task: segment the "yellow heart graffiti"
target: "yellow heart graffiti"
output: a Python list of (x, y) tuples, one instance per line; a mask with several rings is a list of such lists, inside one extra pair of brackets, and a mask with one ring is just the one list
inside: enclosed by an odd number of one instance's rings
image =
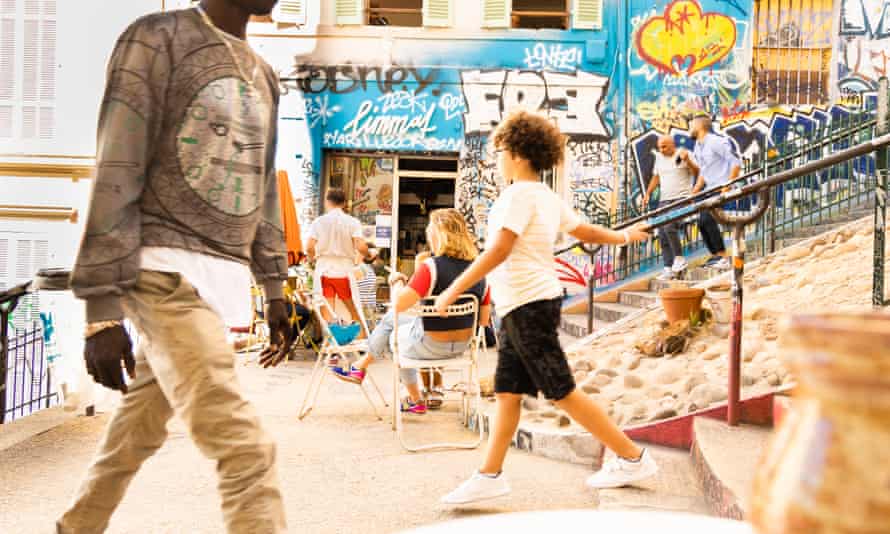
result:
[(676, 76), (684, 72), (689, 75), (708, 68), (716, 64), (730, 53), (736, 42), (736, 24), (732, 18), (721, 13), (711, 12), (703, 13), (700, 4), (694, 0), (675, 0), (666, 6), (663, 16), (656, 16), (649, 19), (639, 28), (635, 39), (637, 51), (641, 58), (661, 71)]

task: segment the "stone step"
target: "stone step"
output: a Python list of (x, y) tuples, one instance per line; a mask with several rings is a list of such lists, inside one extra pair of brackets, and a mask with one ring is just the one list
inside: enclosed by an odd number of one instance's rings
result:
[(621, 291), (619, 298), (619, 303), (640, 308), (646, 308), (654, 304), (658, 301), (658, 297), (657, 292), (651, 291)]
[(707, 502), (713, 513), (722, 517), (742, 519), (747, 515), (755, 473), (765, 451), (771, 432), (769, 428), (746, 425), (731, 427), (722, 421), (700, 417), (693, 421), (694, 437), (692, 457)]
[[(576, 338), (582, 338), (589, 335), (587, 324), (587, 314), (569, 314), (563, 313), (561, 317), (560, 328), (564, 333)], [(602, 328), (611, 324), (611, 322), (594, 319), (594, 330)]]
[(688, 451), (654, 446), (646, 447), (652, 454), (659, 466), (659, 472), (657, 476), (636, 486), (624, 488), (599, 491), (599, 510), (625, 510), (667, 512), (676, 512), (712, 515), (697, 477), (692, 459)]
[(628, 315), (641, 311), (640, 308), (619, 303), (596, 303), (594, 307), (594, 315), (595, 319), (606, 322), (616, 322)]

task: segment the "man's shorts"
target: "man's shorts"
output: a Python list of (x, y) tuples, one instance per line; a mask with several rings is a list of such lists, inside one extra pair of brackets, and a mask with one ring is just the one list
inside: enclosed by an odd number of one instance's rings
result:
[(322, 276), (322, 288), (323, 296), (328, 299), (333, 299), (335, 296), (341, 300), (352, 300), (351, 288), (349, 278), (331, 278)]
[(535, 395), (540, 391), (550, 400), (561, 400), (575, 389), (575, 381), (559, 341), (557, 329), (560, 320), (562, 300), (558, 299), (532, 302), (512, 311), (503, 319), (499, 333), (498, 361), (495, 376), (495, 392)]

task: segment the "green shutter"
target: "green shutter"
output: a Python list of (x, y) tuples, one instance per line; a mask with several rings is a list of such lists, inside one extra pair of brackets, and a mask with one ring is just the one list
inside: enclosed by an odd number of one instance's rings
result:
[(363, 12), (364, 4), (363, 0), (337, 0), (335, 5), (336, 21), (336, 25), (360, 25), (364, 24), (364, 14)]
[(510, 13), (512, 0), (483, 0), (483, 27), (490, 28), (506, 28), (510, 27)]
[(423, 0), (423, 26), (445, 27), (449, 27), (453, 25), (453, 19), (452, 12), (453, 0)]
[(273, 19), (277, 22), (296, 24), (301, 25), (306, 23), (306, 11), (305, 0), (280, 0), (273, 13)]
[(574, 8), (573, 27), (576, 29), (602, 29), (603, 25), (603, 0), (574, 0), (575, 10)]

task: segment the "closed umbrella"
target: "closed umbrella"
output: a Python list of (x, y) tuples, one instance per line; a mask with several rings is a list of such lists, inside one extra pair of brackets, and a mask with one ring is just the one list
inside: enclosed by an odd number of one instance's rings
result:
[(277, 174), (281, 216), (285, 237), (289, 266), (297, 265), (302, 255), (302, 245), (300, 231), (300, 227), (297, 216), (294, 200), (289, 183), (287, 171), (279, 170)]

